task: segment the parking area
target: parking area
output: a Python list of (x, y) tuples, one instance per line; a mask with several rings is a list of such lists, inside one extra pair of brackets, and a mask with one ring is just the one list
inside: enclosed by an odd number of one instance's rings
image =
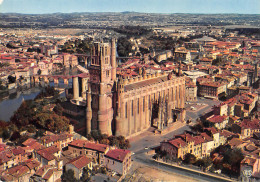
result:
[(213, 106), (215, 105), (219, 105), (221, 102), (222, 101), (218, 101), (209, 99), (202, 98), (198, 98), (197, 101), (191, 102), (186, 102), (185, 106), (186, 110), (186, 120), (192, 120), (190, 121), (194, 122), (203, 115), (211, 111)]
[(207, 107), (209, 105), (205, 103), (198, 103), (190, 102), (186, 102), (185, 105), (186, 111), (192, 112), (196, 112), (203, 108)]

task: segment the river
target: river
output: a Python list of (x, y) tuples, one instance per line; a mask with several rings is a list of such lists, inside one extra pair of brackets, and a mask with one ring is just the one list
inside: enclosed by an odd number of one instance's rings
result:
[[(0, 120), (7, 121), (9, 121), (14, 112), (20, 107), (21, 103), (25, 100), (30, 100), (35, 98), (41, 90), (43, 88), (39, 87), (33, 87), (23, 91), (19, 91), (9, 95), (3, 98), (0, 98)], [(64, 85), (65, 84), (59, 84), (59, 88), (65, 88)], [(59, 95), (62, 97), (65, 97), (65, 92), (63, 92)], [(54, 84), (50, 82), (50, 86), (54, 86)], [(69, 84), (71, 87), (71, 82)]]

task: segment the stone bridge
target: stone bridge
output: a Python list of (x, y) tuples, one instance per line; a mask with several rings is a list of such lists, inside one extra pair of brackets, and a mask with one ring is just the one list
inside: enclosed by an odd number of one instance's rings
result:
[(65, 85), (68, 85), (69, 83), (69, 79), (70, 79), (74, 76), (70, 75), (34, 75), (33, 77), (32, 75), (30, 79), (32, 84), (37, 83), (38, 83), (42, 80), (44, 80), (45, 83), (50, 83), (48, 82), (52, 81), (55, 83), (53, 84), (58, 84), (59, 82), (59, 80), (63, 80)]

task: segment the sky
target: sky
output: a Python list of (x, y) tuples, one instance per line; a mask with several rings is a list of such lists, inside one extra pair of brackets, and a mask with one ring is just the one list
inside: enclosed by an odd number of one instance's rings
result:
[(228, 13), (251, 14), (260, 14), (260, 0), (0, 0), (0, 12), (3, 13), (15, 13), (34, 14), (55, 13), (60, 12), (64, 13), (81, 12), (117, 12), (130, 11), (152, 13), (220, 13)]

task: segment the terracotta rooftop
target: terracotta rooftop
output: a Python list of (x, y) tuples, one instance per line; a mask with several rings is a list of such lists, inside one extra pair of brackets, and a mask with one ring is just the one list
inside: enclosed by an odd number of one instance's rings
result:
[(213, 141), (213, 138), (208, 135), (204, 132), (204, 133), (199, 134), (206, 140), (204, 141), (210, 142), (208, 141)]
[(58, 152), (59, 150), (56, 146), (52, 146), (44, 149), (42, 149), (36, 152), (39, 154), (39, 155), (49, 161), (53, 160), (54, 158), (55, 160), (55, 156), (53, 154)]
[(57, 172), (57, 169), (53, 168), (54, 169), (49, 169), (46, 174), (42, 177), (44, 180), (48, 181), (52, 175), (53, 175), (56, 170)]
[(194, 144), (195, 145), (197, 145), (205, 142), (204, 138), (201, 136), (195, 136), (194, 138), (193, 136)]
[(183, 140), (180, 138), (175, 138), (177, 139), (169, 140), (168, 143), (169, 143), (176, 147), (177, 148), (179, 148), (187, 146), (187, 143)]
[(91, 159), (85, 156), (79, 156), (75, 158), (68, 162), (68, 164), (71, 164), (75, 166), (76, 168), (81, 169), (84, 167), (86, 167), (91, 161)]
[(20, 155), (18, 154), (24, 155), (25, 153), (24, 149), (21, 148), (23, 147), (17, 147), (13, 149), (12, 150), (13, 154), (16, 155)]
[(40, 162), (35, 159), (29, 159), (25, 161), (24, 160), (24, 165), (26, 165), (30, 170), (40, 166), (42, 164)]
[(36, 140), (32, 138), (29, 138), (21, 144), (25, 145), (23, 146), (29, 146), (33, 144), (34, 142), (38, 142)]
[(245, 119), (240, 123), (237, 124), (242, 128), (259, 129), (260, 129), (260, 121), (257, 119), (252, 120), (246, 119)]
[(96, 151), (103, 152), (103, 153), (107, 150), (108, 146), (109, 145), (101, 144), (93, 143), (86, 140), (76, 140), (72, 141), (70, 144), (69, 142), (69, 146), (74, 146), (83, 148), (83, 147), (87, 149), (95, 150)]
[(220, 135), (221, 135), (227, 138), (232, 136), (235, 135), (235, 134), (227, 130), (221, 130)]
[(230, 140), (228, 144), (233, 148), (234, 147), (239, 147), (241, 144), (246, 143), (246, 142), (238, 138), (234, 138)]
[(210, 128), (205, 128), (204, 130), (211, 132), (213, 134), (219, 133), (218, 132), (218, 130), (216, 128), (212, 127)]
[(214, 115), (214, 116), (206, 120), (210, 121), (208, 122), (217, 123), (221, 123), (227, 119), (229, 117), (224, 115), (222, 116), (218, 115)]
[(256, 159), (249, 157), (245, 157), (241, 162), (241, 164), (246, 164), (250, 166), (253, 166), (255, 164), (256, 160)]
[(116, 160), (120, 162), (123, 162), (124, 161), (126, 156), (127, 156), (127, 154), (131, 153), (131, 151), (122, 149), (116, 149), (112, 150), (109, 150), (105, 156), (112, 159)]
[(17, 178), (22, 176), (26, 173), (29, 173), (29, 168), (26, 166), (21, 165), (17, 165), (17, 166), (11, 168), (7, 170), (7, 174), (11, 175)]
[(49, 169), (53, 167), (49, 165), (44, 165), (44, 166), (37, 170), (35, 174), (36, 175), (42, 177), (43, 177), (43, 176), (48, 170)]

